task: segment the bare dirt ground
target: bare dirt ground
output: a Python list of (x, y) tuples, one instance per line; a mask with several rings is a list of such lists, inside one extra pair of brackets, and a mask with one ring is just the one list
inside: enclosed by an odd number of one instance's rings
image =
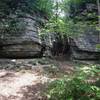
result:
[(27, 71), (23, 73), (21, 72), (16, 72), (12, 71), (11, 73), (11, 71), (1, 70), (0, 73), (0, 100), (42, 100), (40, 94), (41, 89), (43, 88), (44, 84), (47, 80), (47, 78), (34, 72), (27, 72)]
[[(50, 64), (46, 65), (48, 64), (40, 65), (34, 65), (33, 67), (33, 63), (28, 63), (34, 61), (32, 60), (8, 60), (2, 59), (4, 60), (0, 60), (0, 100), (46, 100), (46, 98), (45, 97), (41, 97), (40, 93), (41, 93), (42, 90), (46, 87), (46, 83), (54, 78), (55, 77), (51, 78), (46, 74), (43, 73), (45, 72), (44, 70), (45, 68), (50, 71), (51, 65)], [(55, 64), (59, 65), (57, 66), (62, 66), (60, 70), (61, 72), (61, 70), (68, 73), (69, 75), (74, 70), (72, 66), (65, 61), (61, 62), (55, 61)], [(54, 74), (58, 73), (58, 71), (56, 72), (51, 70), (52, 71), (47, 73), (49, 74), (53, 73)], [(45, 67), (43, 70), (43, 66), (45, 66)], [(20, 69), (19, 67), (20, 65)], [(37, 66), (39, 67), (36, 67)], [(9, 68), (10, 67), (12, 68)], [(18, 70), (15, 70), (16, 69)]]

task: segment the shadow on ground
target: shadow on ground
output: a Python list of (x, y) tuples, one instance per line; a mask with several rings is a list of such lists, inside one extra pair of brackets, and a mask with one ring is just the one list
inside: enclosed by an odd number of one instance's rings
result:
[(65, 60), (63, 62), (63, 59), (57, 60), (49, 60), (48, 62), (48, 59), (39, 59), (35, 60), (31, 59), (15, 59), (13, 60), (9, 59), (3, 60), (5, 59), (1, 59), (0, 62), (0, 100), (48, 100), (46, 99), (48, 98), (41, 96), (41, 92), (46, 88), (47, 82), (55, 79), (61, 77), (64, 73), (69, 74), (73, 73), (74, 69), (72, 65), (73, 64), (71, 64)]

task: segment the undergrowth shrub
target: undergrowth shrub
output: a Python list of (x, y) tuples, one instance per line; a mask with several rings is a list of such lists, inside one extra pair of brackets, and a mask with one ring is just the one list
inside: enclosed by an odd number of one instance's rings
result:
[(99, 69), (100, 67), (96, 66), (85, 66), (85, 67), (78, 69), (75, 73), (75, 74), (68, 76), (66, 76), (60, 79), (54, 81), (49, 84), (47, 90), (45, 94), (47, 96), (48, 100), (100, 100), (100, 87), (96, 86), (94, 83), (88, 82), (88, 81), (90, 77), (94, 77), (97, 76), (97, 78), (93, 80), (98, 81), (99, 79), (98, 75), (99, 76), (100, 69)]

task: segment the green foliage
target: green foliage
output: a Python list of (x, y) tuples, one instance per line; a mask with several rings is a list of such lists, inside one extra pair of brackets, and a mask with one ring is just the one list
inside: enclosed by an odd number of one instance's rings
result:
[[(66, 35), (67, 37), (70, 36), (68, 37), (72, 36), (70, 37), (76, 36), (82, 34), (84, 34), (88, 28), (94, 28), (94, 30), (97, 30), (98, 29), (97, 25), (98, 21), (98, 16), (97, 12), (98, 13), (96, 0), (87, 0), (89, 1), (85, 0), (63, 0), (63, 2), (59, 3), (57, 4), (59, 5), (55, 5), (54, 10), (56, 11), (56, 15), (54, 11), (54, 13), (50, 20), (48, 22), (45, 26), (41, 32), (42, 33), (59, 33), (62, 37)], [(65, 16), (63, 17), (62, 18), (58, 12), (59, 12), (60, 9), (63, 12), (65, 12)]]
[[(24, 33), (25, 29), (25, 26), (27, 25), (27, 21), (25, 24), (24, 18), (23, 20), (21, 20), (17, 17), (22, 16), (24, 16), (28, 14), (32, 16), (33, 16), (35, 12), (35, 16), (37, 13), (38, 18), (35, 20), (37, 20), (37, 21), (42, 23), (42, 21), (40, 20), (42, 17), (45, 19), (45, 18), (49, 18), (51, 15), (52, 14), (53, 2), (52, 0), (0, 0), (0, 34), (7, 34), (5, 35), (15, 34), (17, 35), (21, 33)], [(40, 18), (39, 20), (39, 16)]]
[(42, 29), (40, 34), (42, 35), (43, 34), (47, 35), (45, 34), (48, 33), (58, 33), (62, 36), (61, 37), (67, 36), (68, 37), (74, 37), (85, 33), (87, 29), (88, 31), (90, 29), (91, 31), (91, 28), (95, 30), (96, 30), (95, 25), (91, 25), (87, 24), (90, 22), (86, 21), (88, 22), (80, 22), (74, 23), (72, 19), (68, 18), (67, 19), (61, 18), (57, 18), (57, 20), (54, 19), (56, 18), (53, 18), (51, 19), (46, 23), (44, 28)]
[(41, 11), (47, 15), (45, 16), (51, 16), (53, 8), (53, 0), (38, 0), (37, 3), (37, 9)]
[(64, 33), (65, 31), (65, 25), (64, 21), (60, 18), (54, 19), (56, 18), (51, 18), (45, 25), (45, 26), (42, 31), (45, 33), (46, 32), (51, 32), (60, 33)]
[(48, 15), (49, 13), (49, 16), (52, 11), (52, 7), (53, 3), (52, 0), (0, 0), (0, 15), (5, 15), (5, 16), (11, 13), (16, 13), (16, 10), (21, 10), (22, 12), (29, 13), (33, 14), (35, 10), (37, 13), (39, 11), (44, 13)]
[(87, 0), (89, 1), (85, 0), (71, 0), (68, 2), (70, 7), (69, 13), (70, 11), (70, 17), (74, 19), (75, 23), (77, 21), (90, 21), (91, 22), (99, 20), (97, 18), (97, 13), (98, 11), (96, 7), (97, 7), (97, 5), (96, 0)]
[[(32, 15), (37, 12), (38, 16), (43, 15), (44, 17), (44, 18), (48, 19), (48, 21), (41, 30), (40, 35), (42, 36), (47, 33), (57, 33), (58, 36), (58, 32), (59, 33), (61, 37), (68, 36), (75, 36), (81, 33), (85, 33), (83, 32), (87, 29), (86, 28), (91, 26), (96, 27), (99, 31), (99, 29), (96, 25), (98, 22), (96, 3), (96, 0), (62, 0), (64, 2), (57, 2), (55, 5), (54, 1), (56, 0), (0, 0), (0, 15), (1, 19), (0, 20), (2, 25), (3, 22), (6, 27), (6, 22), (9, 23), (10, 21), (7, 22), (8, 17), (11, 17), (13, 13), (13, 15), (23, 15), (27, 13)], [(7, 28), (7, 32), (9, 29), (18, 30), (18, 28), (15, 29), (16, 26), (17, 28), (17, 21), (14, 26), (14, 23), (12, 26), (10, 23), (8, 30)], [(87, 4), (92, 4), (93, 7), (91, 8), (89, 5), (87, 8)], [(61, 17), (62, 12), (66, 13), (65, 14), (65, 16)], [(4, 19), (5, 19), (5, 22), (1, 20)], [(60, 13), (59, 11), (60, 9)]]
[(88, 26), (88, 29), (90, 27), (86, 22), (82, 23), (84, 22), (80, 22), (74, 23), (73, 20), (69, 19), (71, 20), (66, 20), (65, 26), (66, 28), (65, 34), (67, 34), (67, 36), (72, 37), (78, 36), (79, 35), (84, 34)]
[(88, 82), (86, 81), (90, 79), (87, 79), (94, 76), (97, 76), (100, 71), (100, 68), (97, 66), (86, 66), (84, 67), (79, 70), (80, 69), (76, 70), (79, 72), (77, 72), (73, 75), (71, 76), (67, 76), (61, 79), (56, 80), (50, 83), (47, 90), (46, 95), (47, 96), (49, 100), (99, 100), (100, 98), (100, 87), (96, 86), (95, 85)]

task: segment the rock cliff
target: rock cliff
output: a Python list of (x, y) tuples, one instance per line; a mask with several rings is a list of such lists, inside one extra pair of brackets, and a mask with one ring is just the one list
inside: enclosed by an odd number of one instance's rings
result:
[[(24, 16), (12, 15), (10, 15), (7, 19), (5, 18), (2, 19), (2, 22), (0, 22), (1, 26), (0, 31), (0, 57), (19, 58), (36, 57), (40, 57), (42, 47), (39, 41), (38, 30), (38, 26), (37, 19), (40, 17), (36, 14), (33, 15), (33, 16), (25, 14)], [(5, 22), (6, 24), (2, 23)]]

